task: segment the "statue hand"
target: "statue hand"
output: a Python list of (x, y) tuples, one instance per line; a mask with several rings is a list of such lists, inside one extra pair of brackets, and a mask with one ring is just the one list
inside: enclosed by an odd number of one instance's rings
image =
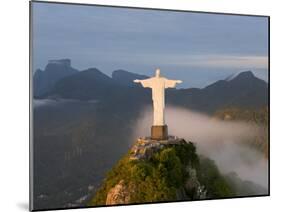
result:
[(137, 79), (133, 81), (136, 83), (140, 83), (140, 80)]

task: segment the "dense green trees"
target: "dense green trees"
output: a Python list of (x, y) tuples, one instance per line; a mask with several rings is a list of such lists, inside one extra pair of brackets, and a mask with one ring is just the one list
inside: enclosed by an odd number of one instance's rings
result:
[(211, 198), (230, 197), (235, 195), (234, 191), (233, 190), (228, 183), (220, 173), (217, 167), (213, 161), (209, 159), (202, 156), (201, 155), (200, 161), (200, 165), (199, 172), (198, 177), (199, 175), (199, 180), (206, 188), (208, 192), (209, 197)]
[[(187, 170), (187, 166), (197, 169), (198, 179), (207, 189), (210, 197), (225, 197), (233, 194), (233, 192), (219, 172), (213, 161), (212, 161), (203, 157), (201, 162), (196, 153), (196, 147), (190, 142), (185, 144), (170, 146), (164, 148), (153, 156), (150, 160), (146, 161), (141, 160), (133, 161), (129, 160), (129, 155), (127, 155), (121, 159), (115, 167), (109, 172), (100, 189), (96, 193), (94, 197), (90, 202), (89, 205), (105, 205), (107, 194), (111, 188), (112, 188), (122, 180), (125, 184), (130, 193), (130, 203), (135, 203), (154, 202), (180, 200), (176, 192), (180, 189), (184, 189), (185, 182), (189, 177)], [(190, 195), (187, 199), (193, 199), (195, 190), (186, 193)]]

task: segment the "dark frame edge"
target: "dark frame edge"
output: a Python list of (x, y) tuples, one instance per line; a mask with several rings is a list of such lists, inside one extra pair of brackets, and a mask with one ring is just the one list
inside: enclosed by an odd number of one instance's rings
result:
[(32, 20), (33, 14), (33, 10), (32, 5), (33, 1), (32, 0), (28, 2), (29, 4), (29, 211), (33, 211), (34, 209), (34, 197), (33, 199), (34, 193), (34, 181), (33, 174), (34, 167), (33, 163), (34, 159), (33, 152), (33, 76), (32, 71), (33, 67), (32, 63), (33, 57), (33, 24)]
[(270, 153), (270, 143), (271, 145), (270, 136), (270, 16), (266, 17), (268, 18), (268, 194), (270, 197), (270, 170), (271, 172), (270, 165), (270, 159), (271, 161)]
[(114, 8), (133, 9), (154, 10), (162, 11), (179, 12), (188, 12), (195, 13), (208, 14), (227, 15), (237, 15), (241, 16), (258, 17), (263, 17), (265, 18), (270, 16), (268, 15), (246, 14), (240, 13), (236, 13), (218, 12), (211, 12), (196, 10), (186, 10), (174, 9), (156, 8), (146, 7), (130, 6), (112, 5), (95, 4), (91, 3), (80, 3), (68, 2), (64, 2), (45, 0), (31, 0), (31, 2), (36, 3), (43, 3), (56, 4), (73, 5), (88, 6), (107, 7)]

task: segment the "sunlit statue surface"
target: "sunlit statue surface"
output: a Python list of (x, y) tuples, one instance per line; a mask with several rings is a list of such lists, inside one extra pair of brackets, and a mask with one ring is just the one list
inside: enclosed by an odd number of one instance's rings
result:
[(145, 88), (151, 88), (152, 90), (153, 110), (154, 108), (153, 121), (153, 125), (151, 129), (151, 135), (152, 139), (160, 140), (163, 139), (167, 139), (168, 133), (167, 125), (165, 123), (164, 111), (165, 107), (165, 89), (168, 88), (175, 88), (177, 83), (182, 83), (182, 81), (180, 80), (171, 80), (164, 77), (160, 76), (160, 69), (156, 69), (155, 77), (153, 77), (143, 80), (139, 80), (137, 79), (133, 81), (136, 83), (141, 83), (141, 85)]

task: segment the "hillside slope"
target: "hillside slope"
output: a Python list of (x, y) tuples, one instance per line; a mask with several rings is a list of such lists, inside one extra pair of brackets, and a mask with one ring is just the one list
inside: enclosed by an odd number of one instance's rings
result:
[[(178, 138), (167, 141), (153, 141), (145, 139), (139, 139), (133, 146), (129, 153), (122, 158), (108, 173), (106, 178), (101, 186), (94, 196), (88, 204), (89, 206), (104, 205), (132, 204), (137, 203), (162, 202), (171, 201), (219, 198), (239, 196), (244, 196), (244, 191), (238, 190), (236, 185), (241, 185), (241, 180), (236, 176), (235, 183), (231, 180), (235, 178), (228, 176), (226, 177), (222, 175), (213, 161), (207, 158), (198, 156), (194, 144)], [(251, 195), (257, 194), (256, 184), (249, 182), (247, 192), (252, 191)], [(263, 188), (259, 188), (260, 193), (264, 192)]]

